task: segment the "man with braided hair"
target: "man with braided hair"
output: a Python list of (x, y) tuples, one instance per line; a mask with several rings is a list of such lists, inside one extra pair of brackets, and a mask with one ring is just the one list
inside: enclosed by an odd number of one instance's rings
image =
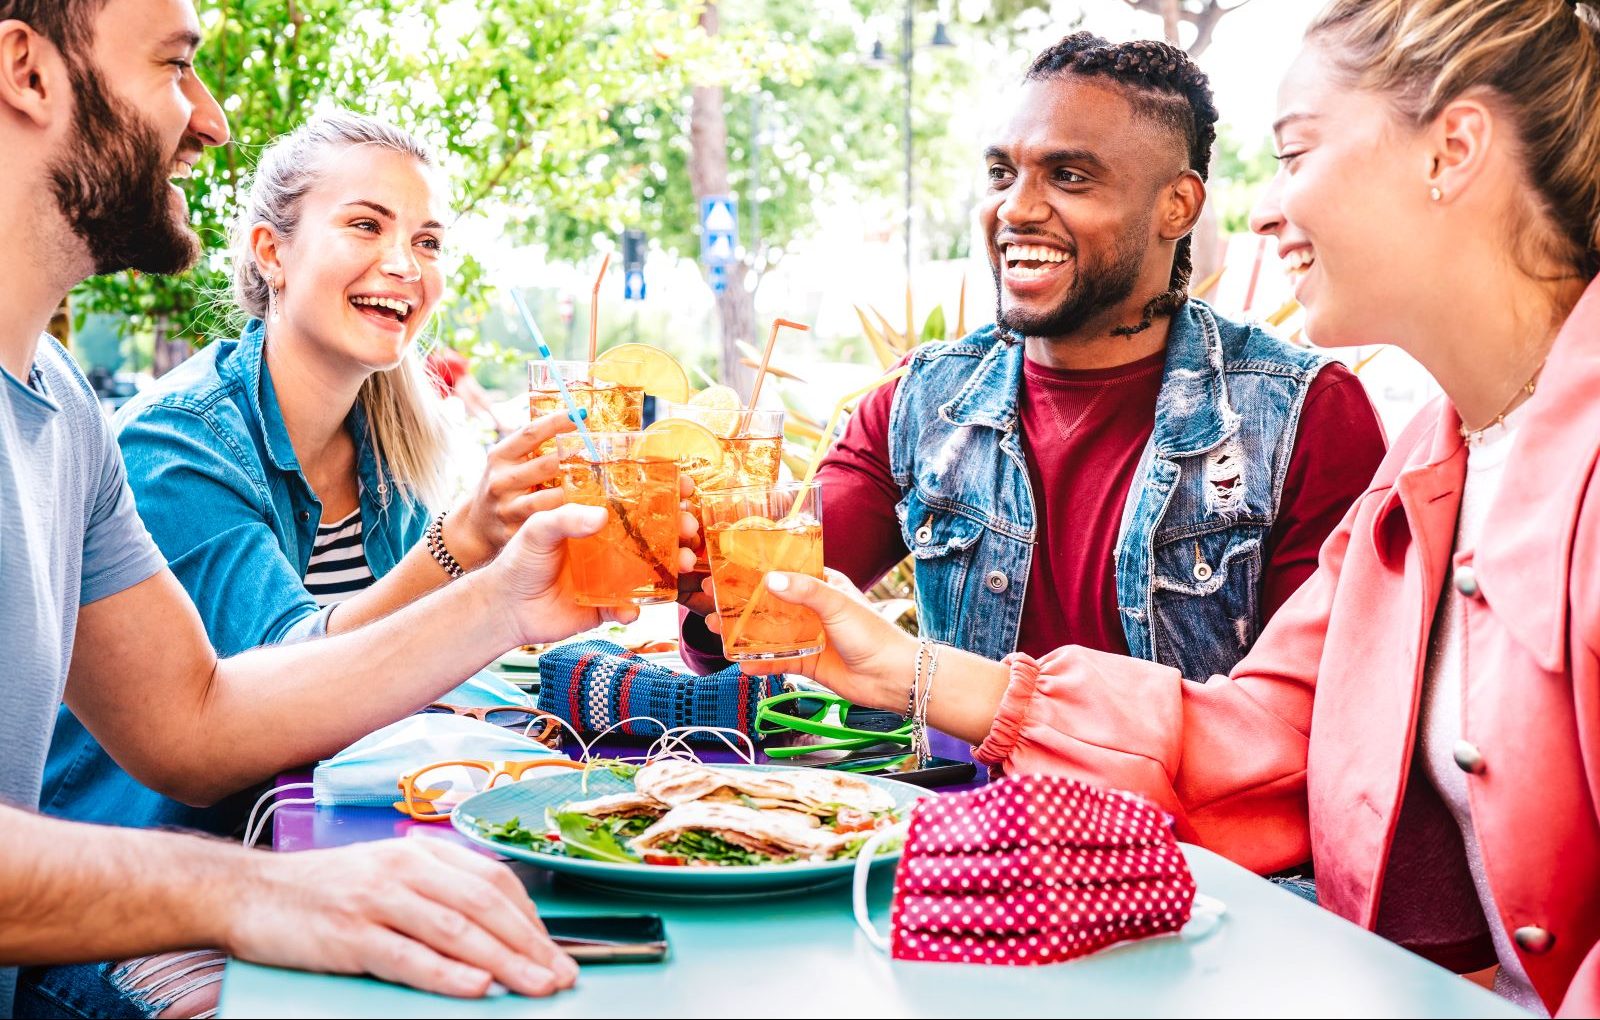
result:
[[(1011, 116), (983, 154), (990, 187), (978, 210), (998, 290), (996, 322), (956, 341), (925, 344), (910, 357), (911, 374), (867, 398), (823, 467), (827, 563), (863, 587), (874, 582), (909, 552), (914, 556), (922, 634), (993, 658), (1074, 644), (1161, 661), (1198, 680), (1229, 671), (1279, 606), (1313, 571), (1322, 542), (1370, 479), (1383, 453), (1382, 431), (1360, 384), (1345, 368), (1220, 316), (1188, 294), (1191, 231), (1200, 215), (1217, 116), (1206, 77), (1180, 49), (1149, 40), (1116, 44), (1079, 31), (1040, 54), (1015, 92)], [(717, 647), (692, 616), (685, 622), (686, 647)], [(945, 741), (942, 753), (969, 756), (960, 741)]]

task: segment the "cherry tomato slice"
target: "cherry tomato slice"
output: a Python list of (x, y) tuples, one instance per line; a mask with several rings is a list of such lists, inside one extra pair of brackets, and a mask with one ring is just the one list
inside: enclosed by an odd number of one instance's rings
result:
[(648, 851), (643, 854), (643, 862), (648, 865), (665, 866), (683, 866), (687, 863), (684, 858), (672, 855)]

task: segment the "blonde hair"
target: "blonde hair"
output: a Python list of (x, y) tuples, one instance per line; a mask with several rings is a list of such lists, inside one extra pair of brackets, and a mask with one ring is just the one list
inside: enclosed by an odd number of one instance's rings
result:
[(1522, 232), (1537, 254), (1571, 266), (1586, 280), (1600, 272), (1600, 48), (1600, 24), (1594, 9), (1574, 0), (1331, 0), (1306, 31), (1307, 41), (1326, 44), (1336, 67), (1354, 84), (1388, 96), (1400, 114), (1418, 126), (1432, 121), (1448, 104), (1474, 88), (1492, 92), (1513, 118), (1527, 180), (1537, 196), (1534, 207), (1553, 229)]
[[(255, 224), (268, 224), (282, 241), (290, 240), (298, 229), (304, 196), (317, 185), (333, 155), (354, 146), (375, 146), (410, 156), (429, 169), (438, 166), (432, 152), (411, 134), (381, 121), (341, 110), (319, 115), (267, 147), (257, 163), (232, 238), (234, 300), (247, 315), (264, 320), (268, 315), (271, 289), (251, 253), (248, 237)], [(363, 384), (358, 395), (381, 477), (387, 475), (408, 497), (428, 506), (439, 506), (446, 496), (448, 434), (430, 393), (430, 382), (418, 350), (413, 346), (395, 368), (373, 373)]]

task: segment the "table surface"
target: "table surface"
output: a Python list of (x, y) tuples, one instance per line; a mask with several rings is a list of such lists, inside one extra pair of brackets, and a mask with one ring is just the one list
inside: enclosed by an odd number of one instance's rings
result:
[[(230, 961), (222, 992), (222, 1017), (400, 1017), (817, 1016), (927, 1017), (983, 1015), (1130, 1016), (1233, 1015), (1512, 1017), (1527, 1015), (1508, 1002), (1324, 911), (1199, 847), (1184, 848), (1200, 888), (1229, 906), (1217, 930), (1203, 939), (1155, 938), (1063, 964), (1024, 968), (895, 962), (871, 946), (853, 923), (848, 885), (791, 896), (729, 901), (647, 899), (607, 894), (555, 880), (540, 868), (525, 869), (531, 892), (546, 915), (653, 911), (664, 917), (672, 952), (663, 964), (586, 966), (575, 989), (542, 1001), (509, 996), (474, 1001), (452, 1000), (368, 979), (299, 973)], [(873, 883), (874, 915), (881, 929), (887, 924), (890, 878), (882, 873)]]
[[(508, 996), (476, 1001), (452, 1000), (368, 979), (299, 973), (233, 961), (227, 965), (220, 1012), (225, 1017), (371, 1016), (537, 1017), (834, 1015), (883, 1017), (998, 1015), (1107, 1016), (1242, 1015), (1527, 1017), (1514, 1005), (1259, 878), (1207, 850), (1184, 847), (1201, 891), (1226, 903), (1228, 912), (1214, 933), (1200, 940), (1160, 937), (1063, 964), (1030, 968), (895, 962), (871, 946), (854, 924), (848, 884), (791, 896), (733, 900), (676, 900), (619, 895), (578, 886), (531, 865), (516, 866), (545, 914), (651, 912), (663, 915), (672, 949), (665, 963), (585, 967), (577, 988), (544, 1001)], [(457, 838), (447, 824), (413, 823), (390, 809), (284, 807), (276, 820), (275, 845), (280, 851), (333, 846), (400, 835)], [(892, 883), (886, 868), (872, 882), (874, 917), (885, 931)]]

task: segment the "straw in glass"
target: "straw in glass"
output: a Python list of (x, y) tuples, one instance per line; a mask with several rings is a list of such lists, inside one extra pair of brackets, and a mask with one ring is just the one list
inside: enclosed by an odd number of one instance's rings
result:
[(597, 355), (597, 339), (598, 299), (600, 288), (609, 264), (610, 253), (606, 252), (592, 289), (589, 328), (588, 360), (592, 363)]
[(561, 396), (569, 411), (569, 417), (575, 424), (582, 438), (591, 461), (598, 461), (600, 457), (586, 425), (587, 411), (576, 404), (559, 372), (554, 369), (552, 352), (545, 341), (527, 306), (515, 289), (511, 289), (510, 293), (527, 330), (534, 341), (541, 356), (546, 362), (552, 364), (552, 375), (555, 379)]

